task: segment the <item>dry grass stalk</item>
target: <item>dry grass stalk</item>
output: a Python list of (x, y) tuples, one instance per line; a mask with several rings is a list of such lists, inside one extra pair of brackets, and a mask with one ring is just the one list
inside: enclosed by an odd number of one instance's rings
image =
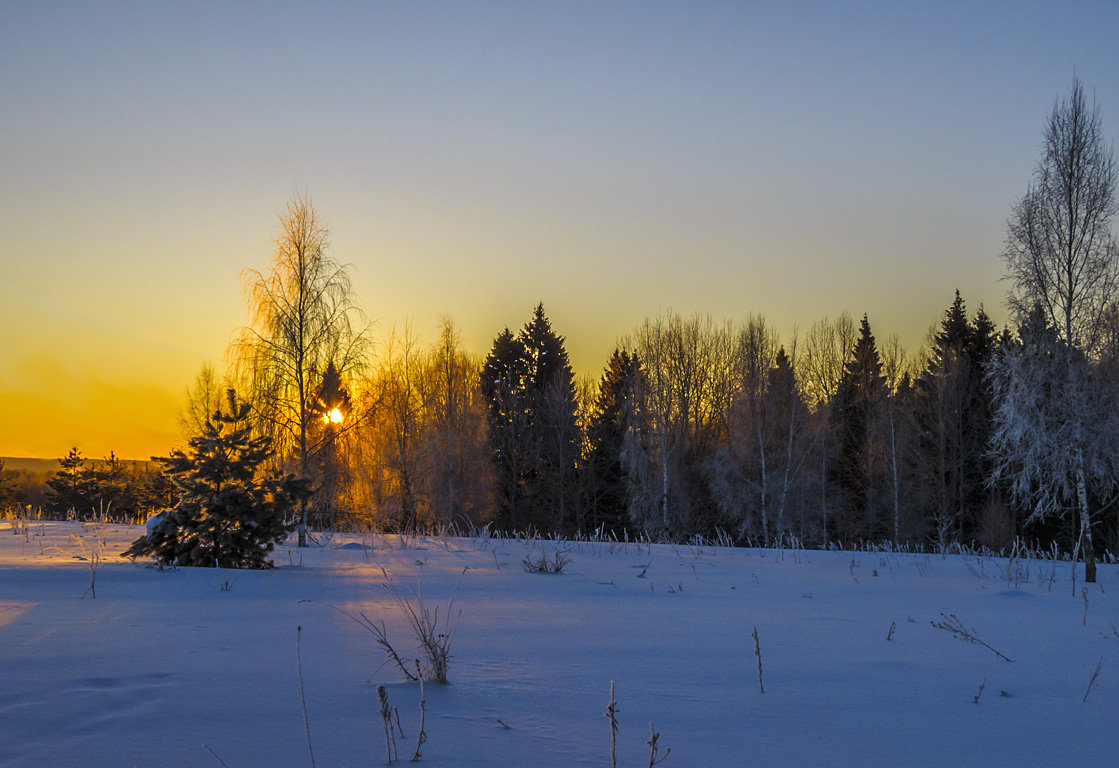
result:
[(969, 643), (976, 644), (986, 648), (994, 653), (1000, 658), (1008, 662), (1012, 662), (1012, 660), (978, 637), (974, 629), (967, 629), (955, 614), (946, 615), (941, 612), (942, 622), (930, 622), (932, 626), (952, 633), (955, 637)]
[(316, 765), (314, 757), (309, 726), (309, 722), (301, 664), (301, 625), (297, 627), (297, 665), (300, 687), (300, 693), (305, 725), (305, 729), (312, 768)]
[(764, 694), (763, 672), (762, 661), (760, 651), (760, 643), (757, 629), (755, 625), (752, 635), (755, 645), (755, 654), (757, 658), (757, 663), (758, 677), (760, 692)]
[(426, 719), (426, 701), (424, 691), (424, 684), (422, 676), (419, 683), (420, 687), (420, 703), (421, 721), (418, 734), (416, 750), (411, 762), (418, 762), (422, 757), (422, 748), (427, 739), (425, 727)]
[(616, 717), (618, 709), (615, 697), (615, 684), (612, 680), (610, 686), (610, 700), (604, 716), (609, 720), (611, 728), (611, 762), (612, 768), (617, 768), (616, 751), (616, 738), (619, 728), (618, 722)]
[(1101, 670), (1102, 664), (1102, 656), (1091, 676), (1084, 696), (1082, 701), (1086, 702), (1089, 694)]
[(387, 762), (392, 763), (397, 759), (395, 738), (392, 721), (393, 712), (389, 702), (387, 690), (384, 685), (379, 685), (377, 689), (379, 704), (379, 709), (383, 722), (386, 741)]
[[(420, 657), (413, 671), (387, 638), (387, 630), (384, 622), (376, 623), (363, 612), (355, 614), (330, 603), (321, 603), (346, 616), (373, 634), (378, 645), (409, 681), (431, 680), (444, 685), (448, 683), (448, 670), (451, 657), (450, 650), (454, 632), (454, 622), (462, 612), (454, 613), (454, 593), (451, 598), (441, 623), (438, 607), (433, 610), (424, 605), (422, 590), (417, 592), (415, 599), (403, 597), (389, 586), (384, 586), (406, 618), (419, 644)], [(300, 602), (320, 602), (307, 600)]]
[(212, 749), (206, 744), (202, 744), (202, 747), (224, 768), (230, 768), (226, 762)]
[(670, 748), (666, 749), (665, 753), (661, 756), (659, 753), (658, 741), (660, 734), (656, 731), (652, 722), (650, 722), (650, 739), (645, 743), (650, 747), (648, 768), (652, 768), (665, 760), (671, 752)]

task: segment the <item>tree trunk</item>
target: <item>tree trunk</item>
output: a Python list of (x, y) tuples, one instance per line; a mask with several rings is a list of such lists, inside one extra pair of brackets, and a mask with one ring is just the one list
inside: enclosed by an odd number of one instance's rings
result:
[(763, 436), (760, 421), (756, 431), (758, 441), (759, 455), (761, 466), (760, 501), (760, 505), (762, 532), (762, 539), (765, 546), (769, 545), (768, 515), (767, 502), (767, 481), (768, 477), (764, 436)]
[(1085, 569), (1085, 583), (1095, 583), (1097, 571), (1092, 540), (1091, 523), (1087, 497), (1083, 456), (1081, 451), (1078, 447), (1076, 456), (1077, 462), (1077, 491), (1080, 522), (1080, 540), (1084, 555)]
[(893, 540), (896, 548), (899, 542), (900, 512), (899, 483), (899, 475), (897, 459), (896, 428), (892, 400), (889, 411), (890, 421), (891, 458), (893, 479), (893, 513)]
[(826, 442), (827, 436), (825, 435), (822, 445), (821, 458), (821, 505), (824, 540), (824, 549), (828, 549), (828, 518), (827, 495), (827, 446)]
[(661, 454), (662, 458), (662, 525), (664, 530), (667, 531), (669, 524), (669, 470), (668, 466), (669, 456), (671, 451), (666, 451), (662, 442)]

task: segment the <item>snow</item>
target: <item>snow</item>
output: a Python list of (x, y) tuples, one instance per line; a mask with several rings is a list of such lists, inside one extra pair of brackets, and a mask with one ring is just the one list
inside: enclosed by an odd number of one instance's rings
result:
[[(453, 595), (450, 685), (425, 684), (427, 741), (421, 762), (439, 766), (602, 766), (610, 764), (609, 687), (616, 681), (619, 766), (647, 766), (649, 722), (655, 722), (664, 766), (801, 765), (913, 766), (1111, 764), (1117, 744), (1114, 715), (1119, 705), (1119, 570), (1105, 564), (1084, 599), (1067, 563), (1021, 562), (1030, 578), (1015, 587), (1004, 560), (966, 556), (794, 551), (340, 535), (306, 549), (278, 547), (273, 571), (165, 569), (116, 557), (145, 528), (34, 522), (26, 535), (0, 529), (0, 766), (218, 766), (207, 747), (229, 766), (310, 766), (296, 658), (297, 627), (309, 727), (317, 767), (384, 765), (386, 756), (376, 688), (384, 683), (407, 736), (397, 739), (401, 764), (412, 759), (419, 722), (419, 688), (386, 663), (371, 633), (332, 606), (385, 624), (390, 642), (408, 659), (417, 651), (394, 595), (438, 609), (441, 624)], [(520, 561), (543, 550), (551, 558), (559, 548), (571, 561), (560, 575), (526, 573)], [(1012, 663), (931, 624), (953, 614)], [(92, 600), (88, 552), (105, 538)], [(757, 627), (765, 691), (760, 692), (752, 631)], [(1090, 677), (1102, 658), (1101, 672), (1084, 703)]]

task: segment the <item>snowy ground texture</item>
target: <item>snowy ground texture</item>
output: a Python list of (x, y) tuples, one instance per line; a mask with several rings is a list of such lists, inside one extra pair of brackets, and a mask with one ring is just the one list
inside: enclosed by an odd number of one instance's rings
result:
[[(372, 634), (328, 604), (384, 622), (390, 641), (403, 653), (415, 654), (414, 640), (394, 595), (440, 609), (440, 623), (454, 594), (450, 685), (426, 685), (426, 741), (421, 763), (438, 766), (610, 766), (609, 685), (616, 683), (619, 766), (647, 766), (650, 720), (656, 724), (665, 766), (818, 765), (853, 766), (935, 766), (1115, 765), (1119, 748), (1119, 569), (1102, 565), (1099, 583), (1074, 596), (1069, 564), (956, 556), (759, 550), (459, 539), (338, 536), (309, 549), (277, 549), (274, 571), (159, 569), (116, 557), (143, 528), (107, 526), (94, 599), (86, 595), (96, 531), (75, 523), (34, 523), (25, 533), (0, 529), (0, 766), (219, 766), (207, 747), (231, 768), (311, 765), (297, 663), (297, 626), (311, 745), (319, 768), (385, 765), (386, 749), (375, 689), (384, 683), (407, 737), (397, 739), (401, 764), (412, 759), (419, 723), (419, 688), (385, 662)], [(521, 559), (559, 550), (571, 561), (560, 575), (526, 573)], [(931, 625), (951, 614), (1012, 662)], [(764, 694), (759, 687), (754, 628), (762, 651)]]

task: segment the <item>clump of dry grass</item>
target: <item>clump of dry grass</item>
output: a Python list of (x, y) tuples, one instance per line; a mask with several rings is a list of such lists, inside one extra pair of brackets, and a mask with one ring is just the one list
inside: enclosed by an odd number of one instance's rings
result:
[(558, 574), (562, 573), (565, 567), (571, 563), (571, 559), (567, 557), (563, 551), (557, 550), (550, 560), (547, 554), (542, 548), (537, 557), (531, 553), (521, 561), (526, 572), (531, 573)]
[(417, 644), (418, 655), (412, 657), (415, 662), (411, 667), (388, 638), (385, 621), (376, 622), (363, 612), (355, 614), (330, 603), (322, 603), (353, 620), (373, 635), (377, 644), (386, 654), (386, 663), (392, 662), (409, 681), (427, 680), (447, 685), (453, 635), (462, 611), (455, 613), (454, 606), (457, 584), (448, 604), (441, 617), (439, 607), (431, 608), (424, 602), (421, 586), (414, 595), (402, 595), (387, 583), (384, 588), (389, 592), (398, 608), (407, 620)]

